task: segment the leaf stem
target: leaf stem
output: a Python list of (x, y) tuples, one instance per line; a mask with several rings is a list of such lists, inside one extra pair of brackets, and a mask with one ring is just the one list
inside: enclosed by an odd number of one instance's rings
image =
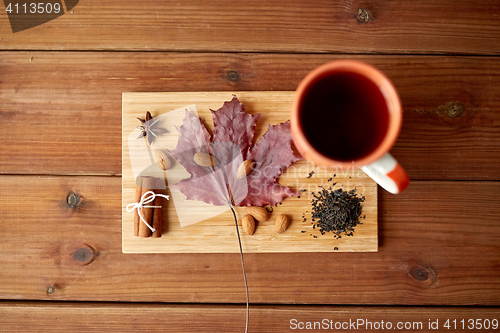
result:
[(249, 293), (247, 280), (245, 268), (244, 264), (242, 247), (236, 215), (231, 203), (229, 203), (229, 206), (233, 214), (234, 219), (238, 238), (240, 253), (241, 261), (246, 292), (246, 320), (245, 333), (249, 332), (248, 331), (249, 319)]

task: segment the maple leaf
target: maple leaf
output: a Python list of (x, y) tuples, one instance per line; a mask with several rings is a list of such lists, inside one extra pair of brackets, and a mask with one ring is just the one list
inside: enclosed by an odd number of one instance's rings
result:
[(257, 167), (246, 177), (249, 185), (249, 193), (239, 206), (264, 206), (269, 204), (274, 206), (287, 197), (299, 195), (299, 193), (279, 184), (278, 179), (286, 167), (290, 166), (294, 162), (302, 158), (294, 154), (290, 144), (292, 140), (289, 121), (273, 126), (269, 125), (267, 131), (254, 147), (250, 148), (246, 158), (256, 162)]
[[(183, 179), (173, 186), (183, 193), (190, 200), (199, 200), (210, 204), (219, 205), (231, 204), (242, 206), (256, 206), (275, 205), (287, 197), (300, 194), (278, 183), (278, 179), (284, 169), (301, 158), (294, 154), (291, 148), (292, 140), (289, 121), (273, 126), (268, 126), (268, 130), (255, 146), (252, 146), (256, 124), (260, 116), (247, 114), (243, 105), (234, 94), (233, 99), (225, 103), (218, 111), (211, 110), (214, 124), (213, 139), (202, 124), (199, 118), (186, 111), (182, 126), (178, 128), (179, 136), (176, 148), (169, 153), (192, 175), (187, 179)], [(202, 167), (194, 162), (194, 154), (199, 152), (208, 153), (215, 157), (219, 162), (218, 166), (208, 167)], [(238, 168), (247, 158), (255, 162), (255, 168), (246, 178), (240, 179), (236, 177)]]

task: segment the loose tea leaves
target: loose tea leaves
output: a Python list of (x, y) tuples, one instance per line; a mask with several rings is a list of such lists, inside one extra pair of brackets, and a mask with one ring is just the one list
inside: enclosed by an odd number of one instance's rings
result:
[(330, 186), (328, 189), (321, 187), (321, 191), (312, 194), (314, 198), (311, 202), (313, 207), (312, 213), (312, 220), (315, 221), (314, 228), (319, 228), (320, 233), (323, 235), (328, 232), (332, 232), (336, 238), (341, 238), (341, 234), (352, 236), (356, 225), (360, 223), (359, 219), (362, 209), (361, 203), (365, 200), (364, 196), (358, 197), (355, 187), (352, 191), (345, 191), (341, 188), (333, 191)]

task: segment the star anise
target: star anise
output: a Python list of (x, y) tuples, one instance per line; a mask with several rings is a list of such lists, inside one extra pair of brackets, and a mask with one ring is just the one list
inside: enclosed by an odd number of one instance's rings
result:
[(154, 127), (158, 124), (159, 120), (160, 119), (157, 119), (153, 121), (152, 118), (151, 114), (148, 110), (146, 114), (146, 119), (136, 118), (141, 122), (141, 126), (136, 127), (141, 130), (141, 134), (136, 138), (139, 139), (145, 137), (147, 138), (148, 144), (152, 145), (151, 144), (153, 140), (153, 137), (158, 137), (157, 131)]

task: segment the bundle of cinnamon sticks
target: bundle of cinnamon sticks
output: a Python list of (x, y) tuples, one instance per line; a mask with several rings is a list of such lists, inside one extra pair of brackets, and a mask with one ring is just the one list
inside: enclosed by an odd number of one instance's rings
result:
[[(141, 237), (148, 237), (159, 238), (162, 234), (162, 208), (153, 208), (141, 207), (140, 212), (141, 216), (156, 230), (152, 233), (151, 231), (140, 218), (137, 209), (135, 210), (134, 217), (134, 236)], [(136, 184), (136, 192), (135, 196), (136, 202), (139, 202), (144, 193), (148, 191), (152, 191), (158, 194), (162, 185), (163, 180), (158, 178), (150, 177), (138, 177)], [(158, 196), (148, 205), (153, 206), (161, 206), (161, 197)]]

